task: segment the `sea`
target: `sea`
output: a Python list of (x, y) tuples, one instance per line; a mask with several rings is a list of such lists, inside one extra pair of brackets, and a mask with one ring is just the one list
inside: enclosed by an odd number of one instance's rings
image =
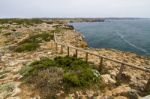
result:
[(118, 50), (132, 52), (137, 54), (142, 55), (150, 56), (150, 19), (121, 19), (117, 20), (113, 19), (107, 19), (103, 22), (81, 22), (69, 23), (74, 26), (75, 30), (83, 34), (85, 39), (87, 42), (89, 47), (96, 48), (105, 48), (116, 49)]

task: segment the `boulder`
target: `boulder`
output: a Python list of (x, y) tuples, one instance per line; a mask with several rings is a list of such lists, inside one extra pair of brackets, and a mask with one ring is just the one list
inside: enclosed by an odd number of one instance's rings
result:
[(113, 96), (127, 96), (129, 91), (132, 89), (130, 87), (126, 85), (121, 85), (123, 86), (120, 86), (112, 90)]
[(88, 97), (88, 98), (92, 98), (94, 94), (94, 91), (89, 90), (87, 91), (86, 92), (86, 93)]
[(116, 82), (116, 80), (112, 79), (110, 75), (108, 74), (104, 74), (106, 75), (101, 75), (103, 81), (107, 84), (115, 84)]

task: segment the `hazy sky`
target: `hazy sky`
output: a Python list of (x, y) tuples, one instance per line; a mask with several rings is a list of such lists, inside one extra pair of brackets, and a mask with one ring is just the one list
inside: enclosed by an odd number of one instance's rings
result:
[(0, 18), (9, 17), (53, 17), (145, 17), (150, 18), (150, 0), (0, 0)]

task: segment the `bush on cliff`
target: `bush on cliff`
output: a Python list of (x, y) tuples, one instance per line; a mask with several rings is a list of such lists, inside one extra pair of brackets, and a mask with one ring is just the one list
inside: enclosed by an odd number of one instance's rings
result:
[(76, 71), (71, 71), (67, 73), (65, 73), (64, 77), (64, 81), (67, 85), (69, 87), (80, 87), (89, 86), (93, 83), (97, 83), (99, 80), (98, 76), (96, 76), (92, 70), (93, 69), (88, 69), (90, 68), (86, 69), (79, 69)]
[(53, 95), (57, 93), (58, 91), (63, 90), (65, 91), (76, 88), (86, 88), (94, 84), (96, 85), (101, 84), (100, 82), (100, 80), (101, 82), (99, 73), (96, 74), (97, 70), (93, 69), (93, 65), (90, 64), (80, 59), (78, 59), (74, 57), (70, 57), (66, 56), (67, 57), (57, 57), (53, 60), (52, 60), (48, 58), (44, 58), (38, 61), (36, 61), (25, 67), (21, 69), (20, 73), (23, 75), (23, 78), (26, 83), (30, 83), (37, 87), (35, 87), (44, 92), (47, 90), (48, 90), (48, 94), (47, 92), (46, 96), (52, 95), (53, 91), (54, 93)]
[(43, 34), (39, 34), (33, 35), (28, 38), (24, 40), (20, 43), (18, 45), (15, 49), (14, 51), (19, 52), (23, 52), (36, 50), (39, 46), (39, 42), (40, 43), (44, 41), (49, 41), (53, 39), (53, 34), (47, 33), (41, 33)]
[(63, 79), (65, 87), (67, 88), (70, 87), (82, 87), (89, 86), (93, 83), (97, 83), (99, 80), (99, 76), (95, 75), (95, 71), (94, 73), (93, 69), (94, 71), (93, 66), (94, 68), (93, 64), (88, 63), (80, 59), (78, 59), (74, 57), (70, 57), (66, 56), (67, 57), (58, 57), (54, 59), (57, 65), (58, 66), (64, 68), (64, 69), (66, 72), (64, 74), (64, 79)]
[(17, 52), (21, 52), (32, 51), (37, 49), (38, 46), (39, 48), (39, 44), (35, 43), (26, 43), (22, 44), (16, 47), (15, 50)]
[(53, 34), (49, 33), (41, 33), (43, 34), (39, 34), (33, 35), (21, 42), (20, 44), (27, 43), (40, 43), (44, 41), (48, 41), (53, 39)]

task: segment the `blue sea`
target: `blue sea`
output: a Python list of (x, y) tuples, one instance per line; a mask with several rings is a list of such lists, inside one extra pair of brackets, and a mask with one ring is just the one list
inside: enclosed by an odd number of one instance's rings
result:
[(87, 22), (75, 23), (71, 23), (71, 25), (73, 25), (75, 27), (76, 31), (80, 32), (84, 35), (85, 39), (87, 42), (89, 47), (98, 48), (111, 48), (120, 50), (125, 51), (132, 52), (136, 53), (140, 55), (150, 55), (150, 19), (142, 19), (126, 20), (128, 19), (116, 20), (106, 19), (105, 22)]

